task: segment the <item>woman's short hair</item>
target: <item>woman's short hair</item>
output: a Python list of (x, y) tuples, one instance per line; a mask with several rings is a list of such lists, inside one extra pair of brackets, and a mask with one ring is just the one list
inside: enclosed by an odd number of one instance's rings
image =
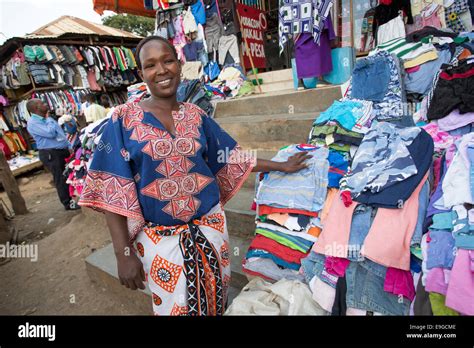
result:
[(166, 39), (162, 37), (154, 35), (146, 37), (139, 42), (136, 48), (135, 54), (135, 58), (138, 68), (140, 69), (142, 68), (140, 58), (140, 52), (144, 45), (149, 42), (152, 41), (159, 41), (165, 44), (171, 49), (173, 53), (175, 58), (178, 59), (178, 55), (176, 50), (174, 46)]

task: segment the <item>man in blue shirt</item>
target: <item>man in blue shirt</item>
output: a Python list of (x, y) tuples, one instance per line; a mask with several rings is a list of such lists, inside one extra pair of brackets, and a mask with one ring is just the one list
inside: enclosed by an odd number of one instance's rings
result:
[(63, 174), (65, 167), (65, 161), (70, 155), (70, 145), (64, 132), (56, 121), (48, 116), (49, 110), (48, 105), (39, 99), (31, 99), (27, 104), (27, 108), (31, 115), (31, 117), (27, 124), (27, 130), (35, 140), (39, 153), (39, 157), (41, 161), (45, 166), (53, 175), (56, 188), (61, 202), (64, 206), (66, 210), (75, 210), (80, 208), (71, 198), (69, 194), (69, 186), (66, 182), (66, 178)]

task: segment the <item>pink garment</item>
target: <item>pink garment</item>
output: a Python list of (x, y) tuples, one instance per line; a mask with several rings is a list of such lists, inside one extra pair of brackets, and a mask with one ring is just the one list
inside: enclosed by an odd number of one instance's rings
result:
[(401, 270), (396, 268), (389, 267), (387, 270), (384, 285), (384, 290), (392, 293), (396, 295), (402, 295), (411, 301), (413, 301), (416, 295), (415, 284), (412, 272), (410, 271)]
[(474, 272), (474, 252), (473, 250), (469, 250), (470, 260), (470, 268), (471, 272)]
[(457, 255), (454, 262), (450, 277), (448, 289), (445, 302), (446, 306), (466, 315), (474, 315), (474, 274), (471, 268), (471, 255), (470, 250), (458, 249)]
[(2, 95), (0, 95), (0, 104), (4, 105), (2, 106), (7, 106), (8, 104), (8, 100)]
[[(429, 173), (428, 171), (410, 197), (405, 203), (402, 209), (395, 209), (379, 208), (368, 234), (365, 240), (361, 254), (371, 260), (387, 267), (392, 267), (409, 271), (410, 269), (410, 245), (412, 236), (416, 226), (418, 217), (419, 195), (422, 188), (428, 177)], [(392, 230), (391, 226), (396, 227)]]
[(313, 295), (312, 296), (313, 300), (317, 302), (321, 308), (328, 312), (332, 312), (332, 308), (334, 304), (336, 293), (336, 289), (324, 282), (315, 275), (311, 280), (309, 284), (310, 289)]
[(409, 68), (406, 69), (406, 72), (409, 73), (413, 73), (419, 70), (420, 69), (420, 65), (417, 66)]
[(415, 298), (415, 288), (414, 284), (413, 277), (410, 271), (406, 271), (390, 267), (387, 270), (384, 283), (384, 291), (397, 295), (401, 295), (411, 301)]
[(328, 256), (325, 260), (325, 264), (324, 267), (327, 272), (338, 277), (342, 277), (346, 275), (345, 274), (346, 270), (350, 263), (350, 260), (344, 258)]
[(440, 8), (440, 6), (434, 3), (433, 4), (424, 8), (421, 13), (421, 22), (422, 28), (426, 26), (429, 26), (434, 27), (438, 29), (442, 28), (442, 24), (437, 14), (437, 12)]
[(470, 112), (462, 114), (460, 114), (458, 109), (455, 109), (445, 117), (438, 120), (438, 125), (440, 130), (445, 131), (450, 131), (465, 126), (474, 122), (474, 112)]
[(329, 256), (347, 258), (347, 253), (352, 217), (352, 216), (357, 204), (351, 204), (347, 209), (339, 195), (336, 195), (331, 206), (329, 213), (326, 219), (321, 233), (318, 239), (314, 244), (312, 250), (317, 253), (323, 254)]
[(289, 214), (285, 213), (275, 213), (267, 215), (267, 219), (269, 219), (276, 222), (281, 226), (285, 226), (285, 224), (289, 218), (290, 217)]
[(178, 57), (183, 65), (186, 61), (183, 49), (183, 47), (187, 44), (186, 39), (184, 33), (182, 16), (178, 16), (173, 19), (173, 24), (175, 31), (175, 35), (172, 41), (172, 42), (176, 49), (178, 54)]
[(255, 201), (253, 201), (251, 206), (251, 210), (256, 211), (257, 209), (257, 205)]
[(446, 161), (446, 166), (449, 167), (454, 158), (455, 153), (456, 155), (457, 149), (455, 144), (453, 144), (446, 150), (445, 157)]
[[(361, 254), (371, 260), (387, 267), (392, 267), (409, 271), (410, 269), (410, 242), (416, 226), (418, 215), (419, 194), (428, 176), (427, 172), (418, 186), (404, 205), (402, 209), (397, 209), (379, 208), (371, 227), (365, 240)], [(347, 258), (350, 233), (353, 212), (357, 205), (353, 204), (346, 208), (341, 199), (337, 196), (332, 205), (330, 211), (318, 241), (314, 243), (312, 250), (321, 254), (343, 258)], [(396, 231), (387, 231), (387, 226), (398, 226)]]
[(440, 157), (438, 158), (436, 158), (433, 162), (433, 169), (434, 175), (433, 190), (435, 190), (436, 189), (440, 181), (441, 177), (440, 178), (441, 172), (441, 162), (442, 158)]
[(445, 269), (441, 268), (432, 268), (428, 273), (426, 278), (425, 289), (428, 292), (433, 292), (444, 295), (446, 296), (448, 288), (448, 282), (450, 270)]
[(452, 136), (448, 133), (440, 130), (437, 124), (432, 122), (422, 127), (429, 135), (433, 138), (435, 151), (439, 152), (448, 148), (453, 144), (457, 137)]
[(90, 89), (94, 91), (100, 91), (101, 89), (101, 88), (98, 84), (96, 78), (95, 68), (90, 68), (87, 73), (87, 78), (90, 85)]

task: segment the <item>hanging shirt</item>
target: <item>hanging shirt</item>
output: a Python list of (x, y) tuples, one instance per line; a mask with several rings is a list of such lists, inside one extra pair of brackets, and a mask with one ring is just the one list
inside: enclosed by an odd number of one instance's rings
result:
[(53, 119), (49, 117), (42, 117), (33, 113), (27, 124), (27, 129), (30, 134), (34, 139), (36, 143), (38, 149), (66, 149), (70, 147), (70, 145), (63, 131), (57, 122)]
[(324, 23), (329, 14), (333, 4), (333, 0), (299, 0), (295, 1), (289, 0), (283, 0), (283, 4), (280, 6), (279, 15), (279, 39), (280, 53), (282, 52), (290, 34), (307, 33), (312, 33), (315, 44), (319, 44), (319, 40), (324, 26)]
[(219, 202), (225, 204), (239, 189), (249, 174), (253, 166), (254, 159), (244, 155), (237, 143), (212, 119), (205, 114), (203, 110), (193, 104), (181, 103), (179, 112), (173, 112), (176, 135), (171, 135), (152, 113), (144, 111), (137, 103), (132, 102), (116, 107), (96, 148), (81, 198), (80, 205), (108, 211), (128, 217), (130, 237), (133, 239), (146, 222), (169, 226), (181, 225), (204, 215)]
[(94, 122), (101, 119), (105, 118), (107, 114), (105, 108), (100, 105), (94, 103), (94, 104), (89, 105), (85, 110), (84, 108), (84, 114), (87, 122)]

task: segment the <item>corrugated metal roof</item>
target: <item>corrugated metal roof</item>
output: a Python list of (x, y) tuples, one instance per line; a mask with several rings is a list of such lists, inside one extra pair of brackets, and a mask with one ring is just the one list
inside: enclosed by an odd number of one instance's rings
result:
[(93, 23), (82, 19), (71, 16), (63, 16), (43, 26), (30, 34), (26, 35), (25, 38), (52, 37), (57, 37), (68, 33), (81, 34), (92, 34), (116, 36), (121, 37), (140, 38), (140, 36), (125, 31), (100, 24)]

